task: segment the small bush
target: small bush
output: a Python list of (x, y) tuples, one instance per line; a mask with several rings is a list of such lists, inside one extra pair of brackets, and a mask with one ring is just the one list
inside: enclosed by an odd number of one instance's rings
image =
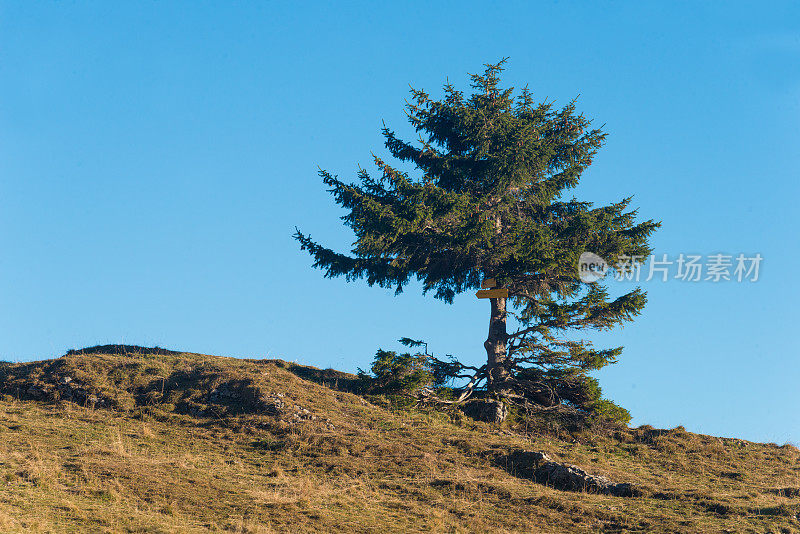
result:
[[(535, 403), (551, 407), (562, 403), (578, 410), (579, 414), (583, 414), (584, 423), (596, 422), (601, 423), (612, 423), (626, 425), (631, 421), (631, 415), (627, 410), (611, 401), (602, 397), (602, 390), (597, 379), (578, 369), (550, 369), (545, 371), (538, 369), (530, 368), (519, 372), (517, 377), (537, 386), (526, 391), (526, 397)], [(570, 423), (578, 423), (578, 418), (572, 417)]]
[(371, 393), (386, 393), (411, 392), (432, 384), (433, 379), (428, 356), (422, 354), (400, 353), (378, 349), (371, 368), (372, 376), (359, 369), (359, 376), (364, 383), (365, 389)]
[(627, 426), (632, 418), (630, 412), (626, 409), (609, 400), (600, 398), (592, 405), (592, 418), (598, 421), (616, 423)]

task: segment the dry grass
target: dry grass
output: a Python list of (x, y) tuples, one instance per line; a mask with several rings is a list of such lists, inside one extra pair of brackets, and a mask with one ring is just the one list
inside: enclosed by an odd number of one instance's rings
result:
[[(800, 455), (796, 449), (645, 427), (608, 434), (584, 434), (565, 439), (514, 434), (493, 426), (435, 413), (385, 410), (352, 394), (299, 378), (284, 362), (251, 361), (187, 354), (75, 355), (47, 362), (7, 366), (2, 370), (5, 398), (0, 404), (0, 532), (227, 532), (238, 533), (305, 532), (800, 532)], [(637, 483), (644, 491), (641, 497), (625, 498), (564, 492), (509, 475), (497, 460), (513, 448), (543, 450), (557, 458), (621, 481)], [(87, 391), (82, 401), (73, 391), (65, 402), (64, 376)], [(347, 384), (347, 375), (328, 372), (326, 378)], [(271, 410), (262, 400), (281, 399), (281, 410)], [(221, 387), (233, 396), (208, 396)], [(302, 375), (313, 378), (314, 371), (306, 368)]]

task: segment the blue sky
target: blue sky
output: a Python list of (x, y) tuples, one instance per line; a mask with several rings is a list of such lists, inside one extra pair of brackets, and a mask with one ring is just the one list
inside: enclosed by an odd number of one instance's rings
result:
[(800, 442), (798, 337), (798, 187), (800, 104), (800, 8), (790, 3), (753, 4), (722, 2), (538, 3), (484, 4), (470, 2), (385, 4), (149, 2), (0, 2), (0, 358), (19, 361), (56, 357), (71, 348), (120, 342), (243, 357), (274, 357), (347, 370), (368, 366), (377, 347), (396, 348), (399, 336), (427, 339), (432, 350), (478, 363), (483, 357), (489, 304), (464, 293), (451, 306), (421, 295), (416, 285), (397, 298), (391, 291), (323, 278), (291, 238), (296, 225), (324, 243), (347, 250), (352, 240), (316, 173), (318, 165), (346, 178), (370, 163), (370, 151), (382, 154), (381, 121), (409, 137), (402, 106), (410, 83), (437, 95), (446, 79), (464, 89), (481, 64), (510, 56), (504, 83), (518, 87), (528, 84), (537, 98), (564, 103), (580, 93), (579, 110), (605, 126), (610, 138), (575, 194), (602, 204), (633, 194), (641, 215), (665, 223), (652, 242), (659, 254), (759, 253), (764, 257), (758, 283), (645, 283), (650, 302), (642, 317), (625, 328), (594, 337), (600, 344), (627, 347), (619, 363), (599, 373), (606, 394), (631, 410), (635, 423), (776, 442)]

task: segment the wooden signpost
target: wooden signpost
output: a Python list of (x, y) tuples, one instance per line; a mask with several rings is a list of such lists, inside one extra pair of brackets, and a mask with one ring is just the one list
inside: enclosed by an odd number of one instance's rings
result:
[(485, 298), (508, 298), (508, 289), (492, 289), (490, 290), (480, 290), (476, 292), (476, 296), (480, 299)]
[(502, 289), (496, 288), (497, 284), (495, 278), (488, 278), (483, 281), (481, 287), (483, 289), (476, 292), (476, 297), (480, 299), (487, 298), (508, 298), (508, 289)]

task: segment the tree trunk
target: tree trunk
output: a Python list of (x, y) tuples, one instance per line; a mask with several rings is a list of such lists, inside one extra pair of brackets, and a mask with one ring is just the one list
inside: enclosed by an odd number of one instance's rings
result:
[(506, 344), (507, 340), (506, 321), (506, 298), (490, 298), (491, 310), (488, 337), (484, 344), (487, 354), (487, 372), (488, 390), (497, 393), (510, 393), (510, 388), (508, 383), (510, 375), (507, 365), (507, 349)]

